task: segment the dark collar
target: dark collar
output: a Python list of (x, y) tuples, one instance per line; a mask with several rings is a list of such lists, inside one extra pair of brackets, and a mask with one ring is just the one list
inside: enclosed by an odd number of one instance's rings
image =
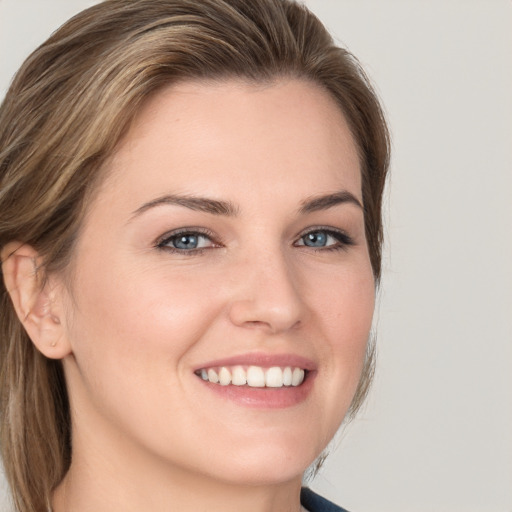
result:
[(349, 512), (344, 509), (323, 498), (312, 491), (308, 488), (301, 488), (301, 504), (310, 512)]

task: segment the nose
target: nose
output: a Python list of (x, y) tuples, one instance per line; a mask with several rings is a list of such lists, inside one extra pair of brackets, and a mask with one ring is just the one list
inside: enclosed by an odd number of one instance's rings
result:
[(267, 255), (261, 258), (251, 257), (244, 263), (238, 276), (235, 294), (230, 305), (229, 314), (231, 322), (238, 326), (261, 329), (273, 334), (281, 333), (297, 327), (304, 320), (305, 306), (301, 292), (300, 281), (297, 273), (281, 254)]

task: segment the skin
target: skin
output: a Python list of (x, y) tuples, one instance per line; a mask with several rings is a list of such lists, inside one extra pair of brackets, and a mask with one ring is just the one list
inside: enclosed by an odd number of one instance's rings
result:
[[(342, 113), (328, 94), (309, 82), (283, 79), (266, 85), (237, 82), (177, 84), (159, 93), (146, 104), (105, 170), (106, 177), (88, 210), (67, 277), (52, 275), (44, 292), (24, 308), (38, 314), (39, 327), (26, 327), (37, 346), (50, 357), (62, 357), (71, 400), (73, 431), (73, 459), (69, 473), (55, 493), (54, 512), (111, 511), (298, 511), (302, 473), (323, 450), (341, 424), (359, 381), (374, 308), (374, 283), (365, 236), (363, 209), (353, 200), (310, 211), (301, 211), (301, 206), (312, 198), (346, 191), (362, 203), (360, 168), (355, 145)], [(193, 371), (210, 360), (255, 353), (268, 355), (289, 354), (305, 357), (315, 365), (315, 377), (309, 395), (298, 404), (282, 408), (248, 407), (211, 392)], [(174, 204), (146, 205), (166, 194), (206, 197), (231, 203), (234, 215), (213, 214)], [(164, 236), (182, 227), (206, 228), (209, 237), (201, 238), (202, 252), (179, 253), (157, 246)], [(304, 233), (321, 228), (344, 231), (354, 243), (346, 246), (330, 235), (322, 248), (304, 246)], [(38, 258), (26, 248), (19, 251), (15, 265), (20, 276), (29, 276), (29, 258)]]

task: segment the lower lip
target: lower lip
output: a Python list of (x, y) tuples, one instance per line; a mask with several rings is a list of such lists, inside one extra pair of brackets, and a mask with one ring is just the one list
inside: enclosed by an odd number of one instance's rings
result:
[(312, 389), (316, 371), (310, 371), (301, 385), (294, 387), (268, 388), (270, 387), (257, 388), (242, 386), (229, 385), (225, 386), (211, 383), (201, 379), (200, 382), (213, 392), (225, 399), (246, 407), (275, 409), (291, 407), (297, 405), (306, 400)]

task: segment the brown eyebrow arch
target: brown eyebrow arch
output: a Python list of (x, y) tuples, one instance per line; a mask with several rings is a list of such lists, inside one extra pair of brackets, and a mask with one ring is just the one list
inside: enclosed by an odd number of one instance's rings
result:
[(364, 210), (363, 206), (357, 197), (350, 192), (344, 190), (339, 192), (311, 198), (303, 201), (299, 210), (301, 214), (311, 213), (317, 211), (328, 209), (337, 205), (345, 203), (353, 204)]
[(235, 216), (238, 214), (238, 209), (232, 202), (218, 200), (202, 197), (183, 195), (175, 195), (171, 194), (160, 197), (146, 203), (133, 212), (131, 219), (137, 216), (152, 208), (164, 205), (175, 205), (180, 206), (194, 210), (209, 213), (214, 215)]

